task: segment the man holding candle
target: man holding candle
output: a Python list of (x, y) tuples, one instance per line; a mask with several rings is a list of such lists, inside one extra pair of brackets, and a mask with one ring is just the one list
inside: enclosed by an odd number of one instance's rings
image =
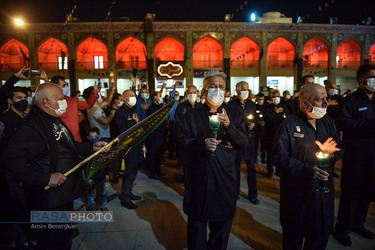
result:
[(341, 195), (338, 213), (338, 220), (334, 234), (335, 238), (342, 244), (346, 246), (351, 246), (350, 232), (354, 232), (368, 239), (374, 239), (375, 237), (373, 233), (364, 227), (368, 209), (370, 202), (373, 198), (370, 193), (374, 191), (375, 157), (375, 149), (374, 145), (375, 139), (375, 100), (374, 96), (375, 88), (375, 65), (362, 65), (357, 72), (357, 79), (359, 87), (356, 91), (344, 98), (340, 123), (343, 130), (343, 139), (346, 150), (343, 158), (341, 188)]
[[(330, 234), (333, 228), (334, 212), (334, 203), (333, 180), (332, 175), (334, 162), (341, 158), (343, 150), (334, 122), (330, 117), (325, 115), (328, 103), (326, 90), (318, 84), (306, 84), (300, 93), (300, 108), (295, 114), (286, 119), (277, 131), (273, 156), (273, 160), (280, 178), (280, 217), (283, 233), (283, 249), (302, 249), (303, 239), (305, 237), (304, 249), (325, 249)], [(318, 167), (318, 160), (315, 153), (319, 151), (325, 154), (333, 154), (329, 171), (324, 171)], [(320, 185), (322, 181), (327, 181), (328, 192), (323, 192)]]
[[(236, 184), (235, 149), (243, 149), (247, 143), (247, 137), (242, 114), (223, 108), (226, 74), (215, 72), (210, 75), (206, 76), (203, 82), (204, 87), (201, 94), (206, 96), (206, 103), (187, 112), (183, 117), (178, 136), (178, 140), (184, 147), (184, 151), (186, 155), (184, 163), (185, 177), (184, 211), (188, 216), (187, 236), (188, 236), (188, 249), (226, 249), (232, 222), (235, 212), (237, 192)], [(215, 115), (220, 122), (216, 137), (210, 129), (209, 117)], [(207, 223), (210, 230), (208, 242), (207, 241)]]
[(247, 126), (248, 138), (248, 143), (245, 149), (236, 151), (236, 160), (235, 160), (237, 179), (237, 192), (238, 198), (240, 193), (241, 163), (244, 157), (247, 167), (247, 174), (248, 194), (248, 198), (251, 203), (255, 205), (259, 204), (259, 200), (257, 198), (257, 182), (255, 164), (256, 159), (255, 150), (255, 136), (254, 131), (255, 123), (256, 105), (250, 100), (248, 100), (249, 90), (248, 82), (242, 81), (236, 84), (236, 91), (238, 98), (234, 100), (230, 103), (230, 109), (243, 115), (245, 122)]

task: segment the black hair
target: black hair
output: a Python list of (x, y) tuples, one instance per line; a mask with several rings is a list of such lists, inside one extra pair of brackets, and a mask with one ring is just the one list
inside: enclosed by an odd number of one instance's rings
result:
[(100, 131), (98, 127), (90, 127), (88, 131), (89, 133), (94, 132), (98, 134), (99, 135), (100, 135)]
[(367, 76), (369, 72), (369, 71), (374, 70), (375, 70), (375, 65), (371, 64), (366, 64), (361, 66), (360, 66), (357, 71), (357, 81), (359, 82), (360, 79)]
[(50, 82), (54, 83), (58, 85), (60, 80), (65, 81), (65, 78), (64, 77), (60, 75), (55, 75), (57, 76), (53, 76), (50, 81)]
[(113, 96), (112, 101), (111, 99), (110, 106), (112, 106), (115, 102), (115, 101), (121, 97), (121, 94), (117, 93), (114, 93)]
[(302, 83), (305, 83), (305, 81), (307, 78), (311, 78), (315, 79), (316, 78), (312, 75), (306, 75), (302, 77)]
[(264, 97), (264, 94), (261, 92), (256, 95), (259, 97)]
[(152, 93), (151, 96), (151, 101), (154, 101), (154, 99), (157, 95), (158, 92), (156, 91)]
[(82, 96), (87, 100), (89, 99), (94, 89), (94, 88), (95, 87), (91, 86), (87, 88), (83, 91)]
[(27, 97), (28, 95), (28, 93), (26, 88), (24, 87), (15, 87), (11, 89), (7, 94), (7, 98), (8, 98), (12, 99), (14, 95), (15, 92), (21, 92), (25, 94)]
[(71, 92), (71, 96), (72, 98), (77, 97), (77, 96), (80, 92), (80, 90), (75, 90)]

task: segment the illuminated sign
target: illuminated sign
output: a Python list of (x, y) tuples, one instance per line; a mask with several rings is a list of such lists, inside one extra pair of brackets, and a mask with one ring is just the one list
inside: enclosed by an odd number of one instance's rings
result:
[(166, 64), (160, 64), (157, 70), (160, 76), (165, 76), (169, 78), (173, 78), (175, 76), (179, 76), (183, 73), (183, 69), (181, 65), (172, 63), (173, 62), (169, 62)]

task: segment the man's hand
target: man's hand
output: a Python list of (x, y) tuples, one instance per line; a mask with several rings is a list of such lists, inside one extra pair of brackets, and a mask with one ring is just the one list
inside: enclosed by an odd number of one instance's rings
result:
[(25, 80), (30, 79), (30, 77), (26, 77), (25, 74), (26, 71), (29, 70), (30, 70), (30, 68), (26, 68), (25, 66), (23, 67), (19, 70), (19, 71), (14, 74), (14, 75), (20, 79)]
[(259, 123), (263, 128), (265, 126), (265, 122), (264, 121), (260, 121)]
[(91, 188), (94, 184), (95, 184), (93, 180), (91, 179), (89, 179), (87, 183)]
[(42, 79), (46, 82), (50, 82), (49, 81), (48, 77), (46, 73), (43, 69), (39, 69), (41, 73), (40, 76), (38, 76), (36, 77)]
[(135, 87), (136, 85), (136, 77), (132, 76), (134, 75), (132, 73), (131, 76), (132, 86)]
[(116, 110), (114, 109), (110, 111), (110, 116), (114, 116), (116, 112)]
[(100, 91), (99, 85), (98, 87), (96, 80), (93, 87), (94, 93), (99, 93)]
[(278, 115), (280, 113), (283, 112), (283, 108), (281, 107), (279, 107), (275, 110)]
[(106, 182), (110, 181), (109, 180), (109, 175), (105, 175)]
[(139, 120), (139, 119), (136, 113), (132, 115), (134, 116), (132, 117), (138, 124)]
[(142, 109), (146, 110), (150, 107), (146, 104), (140, 104), (140, 106)]
[(54, 173), (51, 173), (50, 179), (48, 185), (48, 186), (52, 187), (56, 187), (59, 186), (64, 183), (67, 177), (63, 174), (58, 172)]
[[(96, 151), (97, 151), (101, 148), (107, 145), (109, 143), (102, 141), (98, 141), (94, 143), (93, 146), (93, 150)], [(110, 146), (108, 147), (107, 148), (103, 150), (103, 152), (107, 152), (109, 151), (111, 147)]]
[(333, 139), (334, 138), (330, 137), (322, 144), (317, 140), (315, 142), (319, 147), (322, 152), (332, 154), (337, 151), (341, 151), (340, 150), (339, 148), (336, 148), (337, 144)]
[(221, 140), (218, 140), (214, 138), (207, 138), (205, 141), (205, 148), (209, 151), (214, 152), (216, 149), (219, 143), (221, 143)]
[(114, 94), (116, 89), (116, 87), (115, 86), (111, 86), (109, 90), (109, 94)]
[(217, 113), (218, 120), (223, 123), (223, 124), (225, 128), (228, 128), (229, 124), (230, 126), (230, 121), (225, 109), (223, 108), (222, 112), (224, 113)]
[(313, 178), (316, 179), (322, 180), (324, 181), (328, 181), (329, 174), (328, 172), (323, 170), (316, 166), (314, 166), (313, 169)]
[(329, 100), (328, 103), (330, 106), (337, 106), (338, 104), (339, 103), (335, 100)]
[(252, 124), (248, 125), (249, 130), (253, 130), (254, 126), (255, 128), (255, 123), (250, 123)]

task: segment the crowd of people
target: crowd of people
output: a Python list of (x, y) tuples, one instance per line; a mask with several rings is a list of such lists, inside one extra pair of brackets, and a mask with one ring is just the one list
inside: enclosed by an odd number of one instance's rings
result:
[[(113, 85), (104, 97), (101, 93), (101, 85), (96, 83), (82, 92), (71, 89), (64, 77), (57, 75), (50, 79), (42, 69), (39, 77), (46, 82), (36, 87), (25, 88), (13, 86), (21, 79), (29, 79), (25, 73), (28, 69), (24, 67), (10, 77), (0, 89), (0, 185), (1, 199), (10, 206), (4, 206), (1, 221), (28, 221), (29, 210), (46, 210), (51, 211), (72, 210), (74, 200), (84, 197), (87, 211), (107, 211), (106, 185), (110, 181), (117, 184), (122, 177), (122, 192), (118, 196), (122, 206), (128, 209), (137, 209), (136, 200), (142, 200), (141, 196), (133, 193), (132, 188), (139, 169), (151, 179), (159, 179), (163, 174), (161, 167), (165, 150), (170, 159), (177, 160), (177, 166), (182, 171), (185, 188), (183, 208), (188, 217), (187, 227), (188, 249), (226, 249), (241, 185), (241, 162), (245, 160), (247, 171), (247, 199), (254, 205), (259, 204), (255, 163), (266, 165), (266, 177), (280, 176), (280, 219), (283, 231), (283, 249), (301, 249), (303, 244), (305, 249), (324, 249), (332, 232), (337, 241), (346, 246), (351, 245), (350, 233), (354, 232), (366, 238), (373, 239), (375, 235), (364, 227), (368, 206), (375, 197), (374, 177), (375, 173), (375, 102), (373, 96), (375, 89), (375, 65), (362, 65), (357, 72), (358, 89), (353, 93), (347, 92), (341, 96), (335, 83), (328, 81), (324, 86), (314, 83), (314, 75), (303, 76), (300, 90), (293, 93), (270, 88), (267, 93), (253, 94), (246, 81), (236, 83), (234, 96), (226, 87), (226, 75), (218, 72), (207, 75), (200, 90), (194, 85), (187, 86), (184, 95), (180, 95), (176, 84), (168, 95), (164, 95), (165, 83), (160, 91), (150, 92), (147, 81), (131, 77), (132, 87), (119, 94)], [(146, 140), (122, 156), (110, 162), (84, 183), (84, 171), (77, 171), (68, 177), (63, 174), (79, 162), (171, 101), (175, 102), (169, 116), (150, 134)], [(37, 237), (39, 249), (70, 249), (71, 230), (37, 230)], [(341, 182), (341, 197), (337, 223), (334, 231), (334, 204), (333, 179), (341, 176), (334, 171), (335, 162), (343, 158)], [(13, 238), (17, 248), (29, 248), (28, 229), (22, 224), (12, 224)], [(328, 170), (320, 168), (315, 153), (319, 151), (331, 156)], [(331, 192), (321, 191), (322, 180), (326, 182)], [(207, 225), (210, 231), (207, 241)], [(52, 189), (44, 190), (47, 185)]]

